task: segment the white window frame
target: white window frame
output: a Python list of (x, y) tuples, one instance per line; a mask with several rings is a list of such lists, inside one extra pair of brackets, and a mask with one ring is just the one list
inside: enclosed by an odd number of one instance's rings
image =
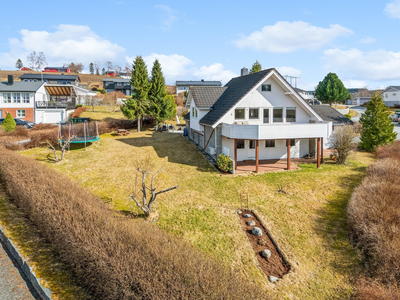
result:
[(17, 118), (25, 118), (26, 116), (26, 110), (17, 110), (16, 113)]
[[(263, 108), (262, 111), (263, 115), (262, 120), (263, 124), (270, 124), (271, 120), (270, 114), (271, 110), (271, 108)], [(265, 110), (268, 110), (268, 122), (265, 122)]]
[[(249, 108), (249, 119), (254, 120), (259, 120), (260, 113), (259, 112), (259, 108)], [(251, 110), (256, 110), (257, 112), (257, 117), (251, 117)]]
[[(237, 149), (245, 149), (245, 144), (246, 146), (245, 140), (238, 139), (237, 141), (237, 145)], [(240, 147), (238, 147), (239, 143), (238, 142), (241, 141), (243, 142), (243, 147), (238, 148)]]
[(13, 103), (11, 102), (12, 100), (12, 93), (3, 93), (3, 103)]
[[(271, 92), (272, 90), (272, 85), (270, 84), (262, 84), (261, 89), (262, 92)], [(265, 88), (264, 87), (268, 87), (270, 88), (266, 90), (262, 90)]]
[(12, 93), (12, 103), (15, 103), (20, 104), (21, 102), (21, 94), (19, 93)]
[[(288, 122), (295, 123), (297, 120), (296, 107), (287, 107), (286, 110), (286, 122)], [(294, 121), (289, 121), (287, 115), (287, 111), (289, 110), (294, 110), (295, 114), (294, 119)]]
[[(244, 108), (235, 108), (234, 113), (234, 119), (237, 120), (245, 120), (246, 118), (246, 109)], [(236, 111), (238, 110), (243, 110), (244, 112), (243, 118), (236, 118)]]
[[(266, 140), (265, 143), (265, 148), (275, 148), (276, 146), (276, 140)], [(273, 146), (267, 146), (267, 142), (273, 142)]]
[[(275, 107), (273, 108), (272, 109), (272, 122), (275, 123), (284, 123), (284, 111), (283, 107)], [(274, 110), (277, 110), (280, 109), (282, 110), (282, 121), (275, 121), (274, 118)]]
[(22, 93), (21, 96), (22, 103), (30, 103), (30, 94), (28, 93)]

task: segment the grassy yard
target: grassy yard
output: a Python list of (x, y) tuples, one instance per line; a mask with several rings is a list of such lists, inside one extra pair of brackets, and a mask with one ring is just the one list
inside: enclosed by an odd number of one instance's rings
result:
[[(94, 144), (86, 151), (77, 148), (68, 153), (64, 162), (57, 164), (47, 161), (48, 150), (38, 148), (22, 152), (65, 174), (100, 197), (116, 210), (126, 214), (142, 217), (142, 212), (133, 204), (127, 204), (127, 197), (132, 191), (135, 175), (135, 161), (148, 157), (152, 158), (156, 169), (164, 167), (165, 171), (157, 177), (156, 184), (160, 189), (179, 185), (179, 189), (159, 196), (157, 206), (160, 217), (156, 225), (190, 242), (225, 263), (239, 268), (246, 277), (267, 288), (275, 299), (347, 299), (352, 294), (355, 280), (360, 271), (360, 261), (347, 238), (345, 209), (353, 188), (360, 183), (366, 168), (374, 159), (370, 154), (359, 152), (353, 154), (345, 167), (328, 162), (319, 169), (314, 165), (301, 165), (301, 170), (254, 175), (236, 176), (220, 175), (202, 156), (193, 145), (179, 135), (146, 131), (141, 133), (133, 132), (127, 137), (115, 137), (109, 134), (102, 136), (98, 147)], [(249, 192), (250, 207), (256, 211), (267, 226), (292, 265), (292, 271), (275, 285), (271, 284), (257, 266), (257, 262), (253, 251), (242, 231), (236, 211), (239, 205), (239, 192)]]
[(125, 117), (120, 110), (119, 110), (115, 112), (114, 113), (110, 112), (110, 108), (106, 106), (95, 106), (94, 111), (92, 111), (92, 107), (90, 106), (84, 106), (88, 109), (80, 115), (80, 117), (85, 118), (91, 118), (92, 120), (105, 121), (112, 121), (117, 120), (126, 119)]
[(349, 111), (349, 115), (352, 117), (356, 117), (360, 114), (354, 110), (350, 109)]

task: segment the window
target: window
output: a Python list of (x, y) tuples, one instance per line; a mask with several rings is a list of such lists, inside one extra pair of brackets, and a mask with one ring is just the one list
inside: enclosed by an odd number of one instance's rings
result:
[(386, 92), (385, 97), (388, 98), (388, 94)]
[(264, 113), (263, 118), (263, 123), (269, 123), (269, 109), (264, 109), (263, 112)]
[(67, 81), (67, 84), (71, 84), (71, 81)]
[(184, 90), (184, 87), (180, 86), (179, 89), (180, 90)]
[(13, 103), (21, 103), (21, 98), (20, 93), (13, 93)]
[(61, 80), (57, 80), (57, 84), (62, 84)]
[(286, 108), (286, 121), (289, 122), (296, 122), (296, 108)]
[(106, 85), (110, 85), (114, 83), (112, 82), (108, 81), (110, 82), (106, 82)]
[(271, 91), (271, 84), (265, 84), (263, 85), (262, 86), (262, 91)]
[(249, 149), (255, 149), (256, 147), (256, 141), (254, 140), (250, 140), (249, 143)]
[(24, 79), (24, 82), (28, 82), (28, 79)]
[(46, 79), (42, 80), (45, 82), (48, 82), (48, 80)]
[(275, 147), (275, 140), (266, 140), (265, 147)]
[(195, 113), (194, 110), (196, 109), (192, 108), (192, 116), (193, 118)]
[(259, 117), (259, 109), (257, 108), (255, 109), (250, 109), (249, 112), (249, 119), (258, 119)]
[(34, 79), (33, 82), (37, 82), (37, 79)]
[(245, 119), (245, 109), (235, 109), (235, 119)]
[(198, 117), (198, 110), (196, 108), (195, 113), (195, 117)]
[(11, 93), (3, 93), (3, 103), (11, 103)]
[(22, 93), (21, 96), (22, 94), (21, 98), (22, 96), (22, 103), (30, 103), (30, 98), (29, 93)]
[(17, 110), (17, 118), (25, 118), (25, 110)]
[(123, 83), (126, 85), (130, 85), (130, 83), (128, 82)]
[(295, 139), (290, 139), (290, 145), (291, 147), (295, 146)]
[(122, 82), (118, 82), (117, 84), (118, 86), (122, 86)]
[(237, 149), (244, 149), (245, 147), (245, 141), (243, 140), (237, 140)]
[(273, 122), (283, 122), (283, 109), (281, 108), (274, 108), (273, 111)]

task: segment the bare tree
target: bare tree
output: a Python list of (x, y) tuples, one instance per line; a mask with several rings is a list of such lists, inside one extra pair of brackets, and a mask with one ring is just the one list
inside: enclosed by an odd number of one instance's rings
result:
[(36, 63), (36, 52), (34, 51), (27, 56), (27, 60), (29, 64), (29, 66), (31, 69), (35, 69)]
[(372, 92), (367, 89), (367, 87), (364, 87), (360, 89), (359, 88), (357, 92), (353, 93), (351, 93), (351, 98), (354, 99), (358, 97), (370, 97), (372, 96)]
[(127, 76), (131, 76), (132, 75), (132, 71), (131, 66), (130, 64), (126, 63), (126, 65), (124, 69), (124, 70), (127, 74)]
[(113, 65), (111, 61), (107, 61), (105, 65), (106, 65), (107, 71), (109, 71), (113, 69)]
[(49, 147), (47, 148), (52, 151), (53, 151), (55, 161), (58, 162), (62, 161), (64, 159), (66, 150), (67, 150), (71, 140), (74, 137), (71, 137), (65, 140), (59, 139), (58, 141), (58, 145), (61, 150), (61, 158), (59, 159), (57, 155), (57, 152), (55, 148), (49, 141), (41, 142), (41, 144), (48, 144)]
[(126, 98), (126, 95), (123, 93), (118, 91), (118, 92), (113, 91), (105, 95), (102, 103), (110, 107), (110, 112), (114, 113), (116, 109), (120, 106), (118, 102), (118, 99), (122, 99)]
[(46, 65), (47, 65), (47, 62), (45, 57), (44, 52), (39, 52), (37, 56), (36, 57), (36, 70), (39, 71)]
[(352, 125), (346, 125), (342, 126), (336, 126), (334, 131), (330, 138), (330, 141), (333, 148), (336, 149), (338, 155), (337, 160), (337, 164), (344, 164), (350, 152), (356, 148), (357, 144), (355, 141), (356, 136), (354, 129)]
[[(155, 172), (150, 171), (151, 168), (150, 163), (150, 156), (145, 161), (139, 164), (136, 168), (137, 173), (135, 180), (135, 188), (132, 195), (129, 196), (130, 202), (134, 201), (139, 208), (145, 213), (146, 217), (149, 217), (153, 212), (152, 208), (155, 204), (156, 198), (158, 195), (178, 188), (180, 186), (176, 186), (156, 192), (156, 188), (154, 185), (154, 181), (158, 174), (165, 170), (161, 169)], [(138, 173), (140, 173), (142, 178), (141, 187), (138, 187)], [(146, 177), (147, 175), (151, 176), (150, 187), (146, 183)], [(142, 201), (139, 200), (140, 196), (139, 190), (141, 193)], [(146, 189), (149, 193), (149, 196), (146, 191)]]
[(116, 76), (119, 76), (120, 72), (121, 74), (122, 68), (120, 66), (116, 65), (115, 64), (114, 68), (116, 72)]
[(96, 60), (93, 64), (95, 72), (96, 75), (100, 75), (99, 69), (100, 63), (97, 61)]
[(84, 68), (83, 64), (79, 62), (80, 63), (76, 63), (72, 62), (68, 64), (64, 64), (64, 67), (70, 69), (72, 73), (78, 73), (82, 72)]
[(95, 106), (100, 104), (103, 100), (103, 95), (97, 95), (93, 96), (87, 95), (83, 98), (85, 98), (85, 105), (93, 106), (92, 107), (92, 111), (94, 111)]

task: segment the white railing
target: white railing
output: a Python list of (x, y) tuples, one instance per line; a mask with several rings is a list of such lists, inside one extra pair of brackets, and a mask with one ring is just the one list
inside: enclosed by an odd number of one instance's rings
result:
[(259, 125), (237, 124), (230, 124), (222, 123), (222, 135), (229, 138), (236, 139), (249, 139), (253, 140), (276, 139), (292, 139), (325, 137), (329, 137), (331, 135), (332, 127), (332, 122), (319, 122), (315, 123), (303, 123), (281, 124), (263, 124)]

